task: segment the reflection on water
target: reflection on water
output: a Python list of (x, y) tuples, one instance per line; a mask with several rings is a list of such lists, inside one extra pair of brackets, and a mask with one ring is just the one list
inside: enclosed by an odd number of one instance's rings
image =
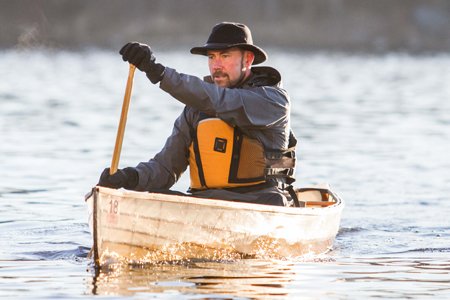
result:
[(450, 277), (450, 262), (444, 252), (443, 260), (419, 257), (366, 257), (334, 260), (329, 257), (304, 258), (298, 261), (268, 260), (246, 260), (211, 262), (184, 262), (139, 266), (118, 265), (96, 271), (92, 270), (94, 274), (92, 284), (88, 286), (89, 292), (98, 295), (119, 295), (124, 296), (137, 295), (154, 296), (158, 294), (169, 295), (204, 295), (220, 297), (240, 297), (273, 299), (286, 297), (307, 299), (328, 298), (346, 298), (349, 294), (353, 298), (364, 298), (369, 297), (405, 299), (407, 298), (446, 297), (450, 291), (448, 284)]
[[(297, 182), (299, 186), (327, 181), (346, 202), (342, 223), (333, 251), (325, 256), (299, 260), (248, 259), (219, 262), (198, 261), (141, 267), (123, 266), (95, 271), (86, 256), (92, 242), (87, 223), (87, 210), (82, 198), (97, 181), (101, 170), (110, 163), (128, 68), (115, 53), (93, 51), (84, 53), (30, 51), (26, 52), (2, 51), (0, 57), (0, 197), (0, 298), (73, 298), (95, 294), (145, 298), (156, 297), (182, 299), (205, 298), (256, 298), (359, 299), (371, 297), (405, 299), (448, 299), (450, 276), (450, 171), (450, 55), (411, 56), (403, 54), (373, 56), (320, 53), (300, 54), (271, 50), (269, 63), (282, 71), (284, 84), (292, 99), (292, 125), (299, 139)], [(182, 106), (148, 82), (145, 76), (137, 72), (130, 108), (120, 166), (132, 166), (153, 156), (162, 146)], [(206, 58), (190, 55), (186, 52), (160, 53), (158, 60), (181, 71), (201, 76), (207, 72)], [(175, 187), (182, 191), (186, 191), (187, 175)]]
[(237, 261), (205, 262), (189, 262), (169, 264), (138, 266), (127, 266), (121, 265), (116, 268), (98, 271), (94, 278), (92, 288), (93, 294), (104, 295), (112, 294), (119, 295), (148, 294), (163, 293), (213, 295), (224, 297), (230, 297), (238, 295), (242, 297), (267, 297), (284, 296), (289, 295), (288, 284), (295, 279), (295, 273), (292, 269), (293, 263), (250, 260), (239, 260)]

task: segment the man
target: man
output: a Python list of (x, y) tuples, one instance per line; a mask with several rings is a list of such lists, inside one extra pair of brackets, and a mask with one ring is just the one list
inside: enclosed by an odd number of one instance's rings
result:
[(173, 130), (164, 147), (154, 158), (147, 162), (142, 162), (135, 168), (127, 167), (110, 176), (108, 168), (103, 171), (98, 185), (114, 188), (123, 188), (140, 191), (169, 190), (189, 165), (191, 182), (189, 191), (193, 196), (255, 203), (286, 206), (291, 205), (292, 186), (295, 163), (295, 138), (290, 129), (290, 106), (288, 93), (281, 88), (281, 77), (278, 71), (270, 67), (251, 67), (266, 60), (267, 54), (257, 46), (253, 45), (251, 33), (247, 25), (236, 23), (225, 22), (215, 25), (205, 46), (191, 48), (191, 54), (207, 55), (210, 75), (203, 80), (196, 77), (179, 73), (156, 62), (151, 47), (136, 42), (127, 44), (120, 50), (123, 60), (132, 64), (145, 73), (153, 84), (159, 83), (161, 89), (186, 105), (183, 111), (175, 122)]

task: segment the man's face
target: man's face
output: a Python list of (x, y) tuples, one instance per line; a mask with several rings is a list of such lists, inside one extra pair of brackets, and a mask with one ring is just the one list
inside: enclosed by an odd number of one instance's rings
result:
[(246, 52), (238, 48), (228, 48), (230, 49), (218, 50), (208, 50), (207, 54), (208, 56), (208, 62), (210, 73), (215, 84), (221, 87), (233, 87), (243, 79), (249, 69), (246, 65), (248, 64), (245, 56)]

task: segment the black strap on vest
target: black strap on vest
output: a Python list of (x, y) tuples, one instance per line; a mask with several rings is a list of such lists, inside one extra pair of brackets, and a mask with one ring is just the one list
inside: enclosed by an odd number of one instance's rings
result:
[(295, 162), (296, 158), (295, 147), (297, 143), (295, 136), (291, 129), (289, 137), (288, 149), (283, 151), (275, 150), (265, 151), (266, 160), (270, 163), (267, 164), (271, 167), (266, 168), (265, 171), (266, 177), (271, 178), (285, 178), (287, 184), (292, 184), (295, 180), (294, 176), (295, 172)]
[[(195, 159), (198, 171), (199, 178), (201, 186), (207, 187), (203, 169), (202, 164), (199, 148), (197, 133), (195, 129), (191, 126), (190, 127), (190, 131), (195, 155)], [(205, 119), (207, 119), (209, 116), (202, 112), (201, 111), (199, 121)]]
[(294, 206), (297, 207), (305, 207), (305, 202), (302, 201), (301, 203), (299, 200), (297, 194), (294, 189), (292, 185), (288, 185), (286, 189), (289, 193), (294, 202)]
[(254, 177), (242, 178), (238, 178), (238, 171), (240, 160), (240, 153), (242, 145), (244, 138), (244, 134), (238, 127), (234, 127), (233, 146), (232, 152), (232, 156), (229, 175), (228, 180), (231, 183), (248, 183), (262, 181), (264, 181), (266, 178), (263, 173), (262, 176)]
[(198, 140), (196, 132), (194, 132), (193, 139), (193, 145), (195, 156), (196, 164), (197, 166), (200, 183), (202, 186), (207, 187), (203, 169), (203, 167), (200, 154)]

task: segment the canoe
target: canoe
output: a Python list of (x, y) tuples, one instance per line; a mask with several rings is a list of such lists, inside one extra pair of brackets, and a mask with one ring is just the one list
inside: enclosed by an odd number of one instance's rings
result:
[(259, 257), (296, 257), (308, 254), (319, 254), (330, 250), (339, 228), (342, 210), (344, 206), (343, 201), (326, 186), (299, 189), (295, 191), (305, 207), (284, 207), (166, 194), (111, 189), (97, 186), (86, 197), (89, 213), (89, 223), (93, 238), (93, 255), (95, 264), (100, 266), (117, 262), (136, 264), (178, 260), (209, 259), (217, 260)]

